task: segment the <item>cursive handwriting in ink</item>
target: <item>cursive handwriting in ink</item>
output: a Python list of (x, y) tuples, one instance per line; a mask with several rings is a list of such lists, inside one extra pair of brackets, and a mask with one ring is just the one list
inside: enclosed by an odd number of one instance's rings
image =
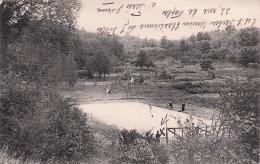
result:
[(181, 16), (184, 12), (184, 10), (179, 10), (178, 11), (177, 6), (175, 6), (174, 10), (165, 10), (161, 13), (167, 18), (170, 18), (168, 17), (172, 18), (176, 18)]

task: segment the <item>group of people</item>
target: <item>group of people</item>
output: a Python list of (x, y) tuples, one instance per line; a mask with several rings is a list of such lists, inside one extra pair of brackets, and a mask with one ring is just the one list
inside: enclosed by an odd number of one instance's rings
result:
[[(181, 111), (180, 109), (179, 112), (184, 112), (185, 110), (185, 103), (182, 103)], [(170, 108), (170, 110), (173, 110), (173, 104), (171, 100), (168, 105)]]

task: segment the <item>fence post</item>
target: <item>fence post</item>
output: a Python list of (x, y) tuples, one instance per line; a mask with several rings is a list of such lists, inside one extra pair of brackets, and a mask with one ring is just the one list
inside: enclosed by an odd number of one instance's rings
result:
[(166, 137), (167, 147), (168, 145), (168, 131), (167, 120), (166, 122)]

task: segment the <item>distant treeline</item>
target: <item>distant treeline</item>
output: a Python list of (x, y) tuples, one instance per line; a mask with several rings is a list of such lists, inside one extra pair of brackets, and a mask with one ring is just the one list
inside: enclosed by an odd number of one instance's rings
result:
[(255, 28), (247, 28), (238, 30), (233, 27), (231, 27), (221, 31), (217, 30), (210, 32), (200, 32), (195, 35), (193, 35), (186, 39), (182, 39), (177, 41), (168, 40), (166, 36), (162, 37), (160, 41), (160, 47), (165, 49), (164, 54), (172, 57), (183, 62), (190, 62), (203, 59), (207, 59), (224, 60), (241, 64), (246, 65), (250, 63), (258, 63), (260, 55), (259, 46), (260, 45), (259, 38), (259, 29)]

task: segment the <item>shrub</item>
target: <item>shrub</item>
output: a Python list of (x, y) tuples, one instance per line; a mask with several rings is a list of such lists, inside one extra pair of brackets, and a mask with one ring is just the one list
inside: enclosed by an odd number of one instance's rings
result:
[(211, 80), (215, 79), (216, 76), (214, 71), (210, 71), (209, 69), (207, 79)]
[(260, 88), (259, 82), (255, 84), (252, 80), (244, 83), (240, 83), (239, 81), (229, 80), (231, 81), (227, 81), (228, 85), (231, 89), (230, 94), (226, 93), (221, 95), (223, 105), (221, 106), (220, 111), (225, 119), (227, 119), (227, 124), (233, 131), (236, 136), (240, 139), (237, 143), (244, 146), (247, 154), (255, 161), (259, 164), (259, 154), (260, 150), (259, 143), (259, 128), (260, 124), (259, 119), (259, 86)]
[(168, 74), (164, 68), (160, 73), (159, 77), (162, 79), (174, 79), (174, 77)]
[(85, 78), (91, 79), (94, 78), (93, 73), (92, 72), (88, 70), (87, 71), (83, 70), (85, 71), (79, 71), (78, 74), (78, 78), (82, 78), (80, 79)]
[(122, 67), (116, 67), (114, 70), (115, 73), (119, 73), (124, 72), (124, 68)]
[(155, 65), (153, 61), (149, 58), (144, 50), (141, 50), (138, 55), (136, 61), (131, 62), (131, 64), (132, 64), (137, 67), (140, 66), (142, 69), (144, 66), (148, 68), (151, 67), (155, 67)]
[(205, 132), (205, 125), (199, 123), (196, 127), (192, 119), (188, 119), (183, 123), (178, 121), (180, 127), (184, 127), (183, 137), (177, 137), (172, 143), (172, 153), (177, 163), (214, 163), (218, 164), (227, 163), (259, 163), (259, 128), (258, 110), (259, 104), (258, 105), (259, 93), (259, 84), (249, 82), (245, 83), (240, 83), (237, 81), (231, 80), (227, 81), (228, 85), (232, 90), (228, 93), (221, 93), (221, 101), (218, 106), (220, 110), (219, 118), (212, 120), (211, 126), (207, 128), (207, 132)]
[(125, 71), (122, 76), (122, 80), (130, 80), (130, 79), (132, 75), (129, 71)]
[(204, 71), (208, 70), (209, 69), (214, 70), (214, 67), (212, 65), (212, 61), (210, 60), (203, 60), (200, 64), (201, 69)]
[(153, 134), (149, 131), (144, 134), (146, 135), (143, 135), (139, 134), (136, 130), (132, 130), (128, 131), (129, 130), (125, 130), (121, 131), (122, 138), (121, 139), (121, 143), (123, 152), (121, 156), (114, 161), (112, 162), (119, 163), (125, 162), (128, 163), (140, 163), (155, 164), (160, 163), (165, 164), (163, 163), (168, 163), (169, 159), (169, 157), (166, 149), (163, 145), (159, 145), (156, 141), (156, 140), (153, 136)]
[(190, 82), (173, 82), (171, 85), (171, 87), (176, 89), (183, 90), (190, 88), (192, 85), (192, 83)]
[(198, 129), (200, 128), (205, 130), (205, 126), (203, 123), (199, 123), (196, 128), (192, 118), (187, 120), (184, 122), (179, 122), (179, 127), (185, 127), (183, 130), (183, 137), (176, 137), (176, 140), (172, 141), (170, 145), (171, 145), (172, 149), (172, 154), (174, 157), (176, 163), (213, 163), (217, 164), (228, 163), (251, 163), (245, 151), (245, 146), (240, 144), (239, 139), (236, 135), (228, 134), (230, 131), (227, 126), (222, 125), (226, 120), (213, 120), (212, 123), (211, 128), (207, 127), (207, 136), (204, 131)]
[(45, 161), (50, 159), (65, 160), (79, 160), (87, 157), (94, 152), (93, 143), (93, 138), (86, 125), (86, 115), (73, 104), (71, 100), (63, 98), (49, 88), (36, 85), (36, 84), (24, 81), (18, 76), (13, 74), (9, 74), (0, 78), (0, 148), (6, 147), (9, 154), (13, 155), (17, 158), (22, 158), (25, 160), (28, 158), (33, 157), (37, 160)]
[(149, 143), (144, 139), (138, 138), (133, 141), (133, 142), (126, 150), (120, 158), (120, 162), (128, 162), (133, 163), (148, 164), (157, 163), (157, 162), (154, 156), (151, 145), (149, 145)]

